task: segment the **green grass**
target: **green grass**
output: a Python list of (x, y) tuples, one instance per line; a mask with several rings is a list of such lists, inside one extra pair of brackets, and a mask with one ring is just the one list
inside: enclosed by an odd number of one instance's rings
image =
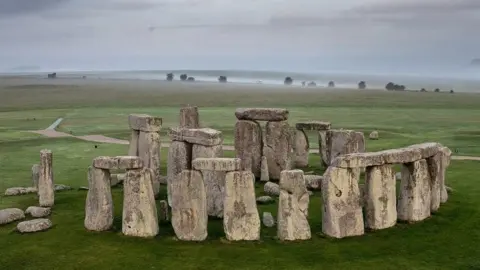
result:
[[(226, 143), (231, 143), (235, 118), (233, 113), (236, 107), (287, 107), (290, 111), (290, 123), (310, 119), (331, 121), (335, 128), (351, 128), (368, 133), (374, 129), (380, 131), (381, 140), (366, 142), (369, 151), (399, 147), (417, 142), (438, 141), (454, 149), (459, 148), (458, 154), (480, 154), (480, 94), (389, 93), (370, 91), (319, 91), (278, 88), (250, 89), (229, 85), (222, 89), (217, 86), (176, 84), (166, 89), (160, 89), (166, 85), (123, 83), (85, 83), (74, 85), (70, 82), (62, 86), (40, 87), (40, 82), (8, 81), (0, 82), (0, 190), (15, 186), (31, 185), (31, 165), (39, 162), (39, 150), (46, 148), (54, 152), (54, 178), (56, 183), (78, 187), (87, 185), (87, 168), (95, 156), (127, 154), (127, 146), (91, 143), (71, 138), (53, 139), (45, 138), (27, 131), (47, 127), (58, 117), (66, 118), (59, 129), (79, 135), (100, 134), (126, 139), (129, 134), (126, 118), (129, 113), (149, 113), (164, 117), (164, 125), (168, 128), (177, 124), (179, 106), (189, 103), (200, 106), (202, 125), (217, 128), (224, 132)], [(113, 231), (101, 233), (87, 232), (83, 226), (86, 191), (72, 191), (57, 193), (51, 218), (56, 227), (46, 232), (27, 235), (21, 235), (13, 231), (15, 224), (0, 226), (0, 269), (402, 269), (480, 269), (480, 228), (480, 185), (478, 181), (478, 161), (453, 161), (447, 173), (447, 182), (454, 190), (447, 204), (442, 205), (440, 211), (426, 221), (416, 224), (399, 224), (391, 229), (368, 233), (364, 236), (338, 240), (323, 237), (321, 233), (321, 193), (316, 192), (310, 202), (309, 217), (313, 238), (309, 241), (284, 243), (275, 239), (276, 229), (262, 228), (262, 241), (249, 243), (228, 243), (222, 240), (224, 234), (221, 220), (209, 220), (209, 236), (206, 242), (194, 243), (176, 241), (170, 224), (162, 222), (160, 233), (155, 239), (141, 239), (125, 237), (121, 233), (122, 189), (114, 188), (115, 224)], [(26, 208), (39, 203), (34, 194), (16, 197), (0, 197), (0, 209), (10, 207)], [(309, 171), (322, 172), (317, 155), (312, 155)], [(276, 216), (277, 203), (269, 205), (259, 205), (259, 212), (270, 211)], [(165, 175), (166, 150), (162, 151), (162, 171)], [(256, 183), (257, 195), (263, 194), (261, 183)], [(311, 141), (317, 141), (312, 132)], [(165, 198), (165, 186), (161, 195)]]

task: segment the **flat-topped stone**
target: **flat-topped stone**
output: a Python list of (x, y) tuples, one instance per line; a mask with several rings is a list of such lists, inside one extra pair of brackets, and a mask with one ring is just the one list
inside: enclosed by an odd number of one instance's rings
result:
[(330, 122), (320, 121), (304, 121), (306, 122), (302, 122), (296, 123), (296, 129), (301, 130), (314, 130), (319, 131), (324, 130), (328, 130), (331, 128), (331, 124)]
[(26, 221), (20, 222), (17, 226), (17, 230), (21, 233), (30, 233), (48, 230), (48, 229), (52, 227), (52, 223), (49, 219), (45, 219), (41, 218), (43, 219), (37, 219)]
[(31, 206), (26, 209), (25, 214), (28, 214), (36, 218), (42, 218), (47, 216), (50, 215), (52, 209), (44, 207)]
[(138, 169), (143, 167), (143, 162), (141, 158), (137, 156), (121, 156), (111, 157), (105, 156), (101, 156), (93, 159), (93, 167), (101, 169), (105, 169), (109, 170), (116, 169)]
[(235, 115), (238, 120), (247, 120), (268, 121), (284, 121), (288, 119), (289, 113), (288, 109), (276, 108), (239, 108), (235, 111)]
[(214, 129), (208, 128), (195, 129), (181, 128), (171, 128), (169, 133), (171, 140), (176, 141), (182, 141), (194, 144), (197, 144), (207, 146), (211, 146), (218, 145), (222, 144), (223, 140), (222, 132)]
[(404, 148), (394, 149), (376, 152), (362, 153), (356, 153), (339, 156), (332, 161), (331, 165), (336, 167), (347, 168), (359, 168), (371, 166), (380, 166), (386, 164), (398, 164), (409, 163), (430, 157), (442, 150), (442, 145), (438, 143), (425, 143), (421, 144), (416, 144)]
[(147, 132), (157, 132), (161, 130), (162, 122), (162, 118), (152, 116), (144, 114), (130, 114), (128, 120), (130, 129), (137, 130)]
[(241, 160), (238, 158), (196, 158), (192, 163), (193, 168), (196, 170), (219, 171), (229, 172), (230, 171), (237, 171), (241, 170)]

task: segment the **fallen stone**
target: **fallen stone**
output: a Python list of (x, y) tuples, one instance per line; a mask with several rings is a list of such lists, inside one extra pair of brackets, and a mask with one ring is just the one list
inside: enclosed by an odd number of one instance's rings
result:
[(26, 209), (25, 214), (30, 215), (33, 217), (38, 218), (42, 218), (47, 216), (51, 214), (51, 209), (49, 208), (33, 206), (31, 206)]
[(279, 196), (280, 192), (280, 188), (278, 184), (271, 182), (266, 182), (264, 186), (264, 193), (271, 196)]
[(45, 231), (51, 228), (52, 226), (52, 222), (48, 219), (33, 219), (35, 220), (24, 221), (17, 224), (17, 230), (21, 233), (31, 233), (36, 232)]
[(294, 153), (294, 166), (298, 168), (303, 168), (308, 166), (309, 162), (309, 143), (308, 138), (304, 131), (302, 130), (298, 130), (297, 128), (295, 136), (295, 141), (293, 145)]
[(82, 186), (81, 187), (80, 186), (78, 190), (87, 190), (88, 192), (89, 188), (88, 187)]
[(33, 193), (37, 193), (37, 189), (33, 187), (11, 187), (13, 188), (8, 188), (5, 192), (5, 196), (15, 196), (29, 194)]
[(137, 156), (121, 156), (111, 157), (105, 156), (102, 156), (94, 158), (93, 163), (93, 167), (101, 169), (113, 170), (136, 169), (143, 168), (144, 164), (141, 158)]
[(271, 213), (269, 212), (263, 212), (262, 219), (262, 223), (263, 221), (264, 226), (270, 228), (275, 226), (275, 220)]
[(143, 162), (144, 167), (151, 169), (153, 174), (151, 179), (152, 181), (154, 196), (158, 197), (160, 190), (160, 160), (161, 144), (160, 137), (159, 133), (155, 132), (145, 132), (141, 131), (139, 135), (139, 141), (138, 146), (139, 156)]
[(198, 107), (194, 106), (188, 106), (180, 109), (180, 119), (179, 121), (180, 125), (178, 126), (185, 128), (199, 128), (199, 116)]
[(16, 208), (7, 208), (9, 209), (4, 209), (0, 210), (0, 225), (8, 224), (12, 222), (20, 220), (25, 218), (25, 215), (23, 210)]
[(319, 131), (328, 130), (331, 128), (331, 124), (330, 122), (318, 121), (307, 121), (305, 122), (300, 122), (296, 124), (296, 129), (301, 130), (307, 131), (312, 130)]
[(137, 130), (147, 132), (158, 132), (161, 130), (162, 124), (162, 118), (150, 116), (151, 115), (141, 114), (130, 114), (128, 120), (130, 129)]
[(242, 170), (251, 171), (257, 177), (261, 177), (261, 169), (263, 142), (262, 134), (262, 130), (260, 125), (257, 121), (237, 120), (235, 127), (235, 147), (236, 157), (240, 159), (241, 161)]
[(40, 165), (38, 164), (34, 164), (32, 167), (32, 186), (38, 189), (38, 185), (40, 174)]
[(159, 216), (159, 220), (165, 222), (170, 220), (169, 212), (169, 208), (168, 203), (166, 200), (161, 200), (159, 203), (159, 212), (160, 212)]
[(40, 174), (38, 186), (39, 205), (43, 207), (52, 207), (54, 204), (54, 193), (53, 168), (52, 169), (53, 156), (51, 150), (40, 150)]
[(264, 182), (268, 182), (270, 178), (269, 179), (268, 163), (267, 158), (264, 156), (262, 156), (261, 159), (261, 172), (260, 181)]
[(221, 145), (223, 143), (223, 139), (222, 132), (214, 129), (208, 128), (195, 129), (177, 128), (170, 128), (169, 135), (172, 141), (182, 141), (194, 144), (209, 146)]
[(170, 206), (172, 206), (171, 201), (172, 203), (171, 194), (171, 187), (177, 176), (180, 173), (184, 170), (191, 170), (192, 150), (192, 144), (184, 142), (177, 141), (173, 141), (170, 146), (168, 150), (167, 167), (167, 184), (168, 202)]
[(252, 172), (247, 171), (235, 172), (230, 172), (226, 174), (224, 209), (223, 221), (226, 238), (230, 241), (239, 241), (243, 240), (250, 241), (260, 239), (260, 229), (261, 225), (255, 197), (255, 190), (254, 186), (255, 178)]
[(362, 132), (358, 132), (351, 130), (328, 130), (326, 134), (326, 152), (327, 164), (333, 165), (332, 162), (337, 157), (343, 155), (354, 153), (361, 153), (365, 152), (364, 136)]
[(56, 192), (65, 191), (72, 190), (72, 187), (66, 185), (60, 184), (55, 184), (54, 187)]
[(233, 171), (237, 171), (241, 170), (241, 160), (238, 158), (198, 158), (192, 161), (192, 167), (196, 170), (221, 171), (226, 172)]
[(257, 203), (262, 204), (269, 204), (275, 202), (275, 201), (272, 197), (268, 196), (261, 196), (256, 199), (256, 201)]
[(88, 179), (89, 185), (85, 207), (85, 216), (84, 225), (87, 230), (94, 231), (104, 231), (108, 230), (112, 227), (114, 218), (113, 213), (114, 209), (110, 184), (110, 174), (109, 170), (90, 167), (88, 169)]
[(369, 139), (372, 140), (378, 140), (379, 138), (379, 136), (378, 131), (372, 131), (369, 136)]
[(323, 176), (317, 175), (304, 175), (305, 182), (307, 189), (314, 190), (320, 190), (321, 188), (322, 182), (324, 178)]
[(292, 136), (289, 124), (285, 121), (281, 121), (279, 122), (267, 122), (266, 127), (265, 143), (263, 152), (267, 159), (270, 180), (279, 180), (281, 171), (285, 170), (289, 170), (291, 168), (292, 148)]
[(288, 119), (289, 113), (288, 109), (272, 108), (239, 108), (235, 111), (235, 115), (238, 120), (246, 120), (267, 121), (284, 121)]

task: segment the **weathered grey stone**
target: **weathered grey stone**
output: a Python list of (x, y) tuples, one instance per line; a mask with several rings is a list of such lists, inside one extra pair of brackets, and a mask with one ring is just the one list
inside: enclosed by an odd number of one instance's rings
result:
[(396, 223), (397, 218), (396, 199), (396, 183), (395, 174), (390, 164), (381, 166), (367, 167), (365, 180), (365, 189), (364, 187), (365, 194), (363, 197), (365, 201), (365, 226), (370, 229), (377, 230), (393, 227)]
[(278, 212), (277, 221), (277, 235), (280, 240), (285, 240), (289, 241), (298, 240), (305, 240), (311, 238), (311, 232), (308, 220), (309, 195), (306, 188), (303, 171), (299, 170), (281, 171), (280, 186), (280, 191)]
[(326, 177), (322, 183), (322, 196), (323, 204), (322, 227), (323, 233), (331, 237), (340, 238), (362, 235), (364, 234), (364, 224), (361, 201), (361, 196), (358, 184), (358, 170), (333, 167), (329, 167), (324, 175)]
[(40, 150), (40, 174), (38, 188), (39, 201), (39, 205), (43, 207), (52, 207), (54, 204), (54, 190), (53, 171), (52, 164), (53, 160), (53, 156), (51, 150)]
[(110, 177), (111, 178), (110, 181), (111, 187), (117, 186), (119, 183), (118, 174), (111, 174)]
[(7, 208), (9, 209), (4, 209), (0, 210), (0, 225), (8, 224), (12, 222), (20, 220), (25, 218), (25, 215), (23, 210), (16, 208)]
[(264, 226), (270, 228), (275, 226), (275, 220), (271, 213), (269, 212), (263, 212), (262, 219), (262, 223), (263, 221)]
[(320, 190), (321, 188), (322, 182), (324, 178), (323, 176), (317, 175), (304, 175), (305, 182), (307, 189), (314, 190)]
[(188, 170), (191, 169), (192, 151), (192, 146), (190, 143), (177, 141), (173, 141), (170, 145), (168, 150), (167, 171), (167, 184), (168, 202), (170, 206), (172, 206), (171, 201), (172, 203), (171, 194), (171, 187), (177, 176), (180, 173), (184, 170)]
[(110, 185), (110, 174), (109, 170), (95, 168), (90, 166), (88, 169), (88, 178), (89, 186), (86, 200), (84, 225), (87, 230), (96, 231), (104, 231), (108, 230), (112, 227), (114, 218), (113, 213), (113, 203)]
[(448, 199), (448, 195), (447, 188), (445, 180), (445, 172), (447, 168), (450, 164), (451, 154), (452, 154), (451, 150), (447, 147), (441, 147), (441, 152), (443, 153), (442, 158), (443, 170), (444, 168), (443, 178), (440, 177), (441, 195), (441, 203), (446, 203)]
[(397, 172), (395, 175), (395, 177), (397, 181), (401, 181), (402, 177), (402, 176), (401, 172)]
[(294, 166), (299, 168), (303, 168), (308, 166), (309, 162), (309, 143), (308, 138), (304, 131), (302, 130), (298, 130), (297, 128), (295, 136), (295, 141), (293, 145), (294, 153)]
[(328, 130), (331, 128), (331, 124), (330, 122), (318, 121), (308, 121), (304, 122), (300, 122), (296, 124), (296, 129), (305, 131), (310, 130), (321, 131)]
[(321, 160), (321, 164), (325, 167), (328, 167), (327, 160), (328, 162), (327, 152), (327, 148), (328, 148), (326, 139), (327, 135), (327, 131), (325, 129), (324, 131), (320, 131), (319, 130), (318, 135), (319, 155)]
[(219, 145), (223, 143), (223, 139), (222, 132), (214, 129), (208, 128), (195, 129), (179, 128), (171, 128), (169, 132), (170, 137), (172, 141), (182, 141), (190, 143), (208, 146), (212, 146)]
[(72, 187), (66, 185), (60, 184), (56, 184), (55, 183), (54, 188), (56, 192), (65, 191), (72, 190)]
[(369, 139), (372, 140), (377, 140), (379, 139), (379, 135), (378, 131), (372, 131), (369, 135)]
[(400, 186), (400, 194), (398, 200), (397, 210), (398, 214), (398, 219), (403, 221), (414, 222), (423, 220), (429, 217), (431, 213), (431, 193), (430, 184), (431, 182), (428, 167), (426, 160), (423, 159), (412, 163), (404, 164), (402, 170), (402, 180)]
[(262, 134), (262, 130), (260, 125), (257, 121), (237, 120), (235, 127), (235, 147), (236, 157), (240, 159), (242, 164), (242, 170), (248, 170), (252, 171), (256, 178), (261, 176), (261, 164), (263, 144)]
[(256, 203), (254, 186), (255, 178), (252, 172), (248, 171), (239, 171), (235, 172), (229, 172), (226, 176), (223, 225), (227, 240), (231, 241), (250, 240), (259, 240), (261, 223)]
[(160, 135), (155, 132), (142, 132), (141, 130), (139, 137), (139, 147), (138, 145), (139, 156), (143, 161), (143, 165), (147, 168), (151, 169), (153, 173), (151, 180), (152, 180), (152, 186), (155, 198), (159, 195), (160, 189), (160, 158), (161, 146)]
[(130, 129), (142, 131), (147, 132), (158, 132), (161, 130), (162, 124), (162, 118), (152, 116), (144, 114), (131, 114), (128, 119)]
[(268, 182), (270, 178), (269, 179), (268, 163), (267, 158), (264, 156), (262, 156), (261, 159), (261, 166), (260, 181), (264, 182)]
[(40, 174), (40, 165), (38, 164), (34, 164), (32, 167), (32, 186), (38, 189), (38, 185)]
[(185, 128), (199, 128), (199, 116), (198, 107), (194, 106), (188, 106), (180, 109), (180, 119), (179, 121), (180, 125), (178, 126)]
[(141, 158), (137, 156), (119, 156), (111, 157), (105, 156), (102, 156), (94, 158), (93, 163), (93, 167), (100, 169), (114, 170), (118, 169), (122, 170), (127, 169), (136, 169), (143, 168), (144, 164)]
[(189, 170), (185, 170), (177, 175), (177, 179), (173, 180), (171, 189), (172, 195), (172, 225), (178, 239), (186, 241), (204, 241), (207, 237), (207, 229), (208, 219), (206, 194), (201, 172)]
[(357, 132), (350, 130), (328, 130), (326, 134), (326, 145), (327, 147), (326, 152), (327, 164), (332, 164), (332, 162), (337, 156), (353, 153), (361, 153), (365, 152), (364, 136), (362, 132)]
[(89, 189), (89, 188), (85, 186), (82, 186), (77, 189), (79, 190), (84, 190), (88, 191)]
[(289, 113), (288, 109), (274, 108), (239, 108), (235, 111), (235, 115), (238, 120), (246, 120), (267, 121), (284, 121), (288, 119)]
[(454, 189), (450, 187), (447, 186), (445, 187), (447, 192), (450, 193), (454, 192)]
[[(209, 216), (218, 217), (222, 217), (224, 212), (223, 208), (225, 189), (225, 178), (226, 172), (222, 171), (202, 170), (203, 180), (205, 186), (207, 197), (207, 212)], [(221, 145), (213, 146), (193, 145), (192, 154), (192, 160), (195, 160), (199, 158), (215, 158), (223, 156), (223, 151)]]
[(162, 221), (169, 221), (170, 219), (169, 213), (169, 209), (168, 202), (165, 200), (161, 200), (159, 203), (159, 213), (160, 211), (159, 220)]
[(279, 196), (280, 192), (280, 188), (278, 184), (271, 182), (266, 182), (264, 186), (264, 193), (271, 196)]
[(440, 152), (435, 155), (427, 159), (426, 159), (430, 175), (431, 204), (430, 209), (431, 213), (437, 212), (440, 207), (441, 202), (442, 192), (444, 188), (445, 178), (444, 158), (442, 152)]
[(238, 158), (197, 158), (192, 162), (192, 166), (195, 170), (219, 171), (227, 172), (232, 171), (237, 171), (241, 170), (241, 160)]
[(288, 170), (291, 168), (292, 148), (292, 136), (289, 125), (286, 121), (282, 121), (278, 122), (267, 122), (266, 127), (266, 132), (264, 150), (264, 154), (267, 158), (268, 165), (269, 175), (270, 180), (276, 180), (280, 178), (280, 172), (284, 170)]
[(139, 237), (153, 237), (157, 235), (159, 231), (157, 211), (152, 183), (153, 183), (151, 178), (155, 175), (151, 168), (143, 168), (145, 169), (131, 170), (127, 171), (124, 186), (124, 193), (122, 232), (125, 235)]
[(31, 215), (33, 217), (38, 218), (42, 218), (47, 216), (51, 214), (51, 209), (49, 208), (39, 207), (35, 206), (31, 206), (26, 209), (25, 214)]
[(138, 156), (138, 149), (139, 137), (140, 131), (138, 130), (132, 130), (131, 132), (131, 136), (129, 146), (128, 155), (131, 156)]
[(45, 231), (51, 228), (52, 227), (52, 223), (49, 219), (45, 219), (41, 218), (43, 219), (37, 219), (25, 221), (21, 222), (17, 224), (17, 230), (21, 233), (31, 233), (36, 232)]
[(13, 188), (8, 188), (5, 192), (5, 196), (15, 196), (29, 194), (38, 192), (36, 188), (34, 187), (11, 187)]
[(260, 204), (269, 204), (275, 202), (275, 201), (272, 197), (268, 196), (261, 196), (257, 198), (256, 197), (256, 202)]

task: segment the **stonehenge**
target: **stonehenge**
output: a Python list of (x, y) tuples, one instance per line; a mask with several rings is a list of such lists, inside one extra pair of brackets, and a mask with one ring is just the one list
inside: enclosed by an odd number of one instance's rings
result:
[(310, 147), (309, 140), (307, 134), (308, 131), (314, 131), (318, 133), (319, 150), (319, 154), (323, 163), (326, 161), (326, 132), (331, 129), (331, 125), (329, 122), (319, 121), (306, 121), (304, 122), (300, 122), (295, 124), (296, 130), (294, 146), (294, 162), (296, 168), (303, 168), (309, 166), (309, 151)]
[(53, 153), (49, 150), (41, 150), (40, 155), (40, 171), (38, 185), (38, 189), (39, 205), (42, 207), (52, 207), (54, 204), (54, 196), (55, 198), (54, 191), (53, 168)]

